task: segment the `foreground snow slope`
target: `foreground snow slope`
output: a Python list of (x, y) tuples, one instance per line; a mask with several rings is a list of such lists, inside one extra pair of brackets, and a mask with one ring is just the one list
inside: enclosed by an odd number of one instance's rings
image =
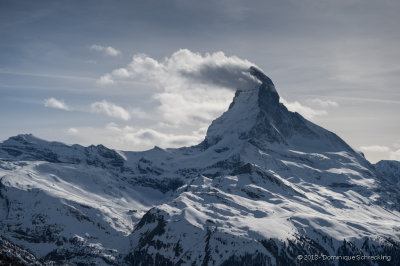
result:
[[(367, 262), (400, 264), (400, 195), (398, 191), (399, 167), (396, 163), (371, 165), (361, 154), (355, 151), (336, 135), (287, 110), (279, 101), (279, 96), (271, 80), (256, 68), (249, 68), (249, 73), (259, 84), (253, 88), (239, 88), (228, 110), (211, 124), (204, 141), (196, 146), (165, 150), (158, 148), (143, 152), (126, 152), (110, 150), (101, 145), (85, 147), (41, 140), (31, 135), (18, 135), (0, 144), (0, 233), (40, 257), (51, 261), (88, 264), (177, 265), (284, 265), (309, 263), (297, 260), (297, 255), (391, 255), (391, 262), (386, 258)], [(339, 261), (316, 260), (313, 264), (330, 265)]]

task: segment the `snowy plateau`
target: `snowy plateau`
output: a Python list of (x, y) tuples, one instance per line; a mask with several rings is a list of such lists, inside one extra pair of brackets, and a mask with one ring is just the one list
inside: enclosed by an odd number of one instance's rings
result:
[(86, 147), (46, 141), (29, 134), (12, 137), (0, 144), (0, 264), (11, 265), (400, 265), (400, 161), (382, 161), (373, 165), (335, 134), (307, 120), (297, 113), (291, 112), (279, 101), (279, 96), (271, 80), (258, 69), (251, 67), (248, 73), (255, 81), (255, 87), (238, 89), (228, 110), (211, 124), (203, 142), (195, 146), (172, 149), (155, 148), (141, 152), (117, 151), (100, 145)]

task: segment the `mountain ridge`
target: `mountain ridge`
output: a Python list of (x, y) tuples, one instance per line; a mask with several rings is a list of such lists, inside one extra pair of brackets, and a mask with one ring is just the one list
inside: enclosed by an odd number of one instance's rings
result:
[[(87, 147), (44, 141), (30, 135), (17, 135), (0, 144), (0, 232), (17, 244), (31, 250), (37, 256), (60, 263), (136, 265), (287, 265), (306, 264), (310, 261), (299, 261), (297, 255), (388, 255), (391, 260), (378, 262), (400, 264), (400, 193), (393, 187), (398, 177), (397, 164), (385, 165), (381, 163), (373, 165), (335, 134), (303, 118), (300, 114), (291, 112), (279, 101), (279, 95), (272, 81), (259, 69), (252, 67), (247, 72), (259, 81), (257, 87), (239, 89), (227, 111), (211, 123), (203, 142), (195, 146), (172, 149), (156, 148), (141, 152), (116, 151), (100, 145)], [(330, 265), (338, 262), (320, 260), (312, 261), (317, 265)]]

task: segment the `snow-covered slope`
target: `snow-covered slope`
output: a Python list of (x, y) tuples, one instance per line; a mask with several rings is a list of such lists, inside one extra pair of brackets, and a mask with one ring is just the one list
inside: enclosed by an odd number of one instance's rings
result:
[(0, 227), (3, 233), (16, 243), (26, 247), (39, 256), (48, 259), (62, 260), (66, 259), (70, 262), (89, 261), (98, 261), (110, 263), (118, 260), (123, 253), (128, 253), (129, 241), (127, 237), (133, 229), (135, 224), (147, 210), (168, 196), (167, 190), (174, 184), (168, 179), (153, 182), (140, 179), (142, 171), (147, 171), (140, 168), (142, 157), (138, 157), (138, 166), (134, 169), (125, 166), (125, 160), (122, 153), (107, 149), (103, 146), (92, 146), (85, 148), (78, 145), (68, 146), (60, 143), (43, 141), (31, 135), (19, 135), (1, 143), (0, 178)]
[[(251, 88), (237, 92), (229, 110), (213, 122), (208, 131), (205, 141), (200, 145), (205, 150), (195, 153), (198, 160), (205, 166), (210, 165), (189, 183), (178, 190), (174, 199), (153, 209), (140, 221), (132, 235), (133, 251), (130, 262), (134, 264), (147, 263), (229, 265), (263, 265), (276, 264), (285, 265), (298, 262), (297, 255), (344, 255), (349, 254), (392, 255), (392, 260), (399, 259), (400, 215), (399, 193), (384, 185), (371, 164), (336, 135), (306, 120), (298, 114), (290, 112), (279, 101), (279, 97), (271, 81), (256, 69), (252, 69), (262, 83), (258, 89)], [(326, 260), (313, 263), (326, 264)]]
[[(312, 263), (321, 265), (338, 264), (338, 260), (323, 260), (320, 255), (390, 255), (391, 263), (400, 264), (400, 192), (393, 188), (393, 178), (378, 165), (373, 166), (336, 135), (304, 119), (300, 114), (290, 112), (279, 100), (279, 96), (272, 81), (255, 67), (248, 71), (259, 83), (258, 87), (238, 89), (229, 109), (212, 123), (203, 142), (196, 146), (165, 150), (158, 148), (143, 152), (114, 151), (100, 145), (85, 147), (41, 140), (31, 135), (18, 135), (0, 144), (0, 233), (43, 259), (68, 263), (134, 265), (276, 265), (307, 264), (311, 261), (298, 260), (297, 256), (316, 255), (320, 257)], [(362, 263), (387, 263), (388, 257), (380, 257), (380, 261), (368, 259)]]

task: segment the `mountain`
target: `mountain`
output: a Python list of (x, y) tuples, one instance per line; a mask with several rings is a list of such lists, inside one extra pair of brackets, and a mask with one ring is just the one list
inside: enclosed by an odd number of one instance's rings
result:
[(85, 147), (45, 141), (30, 135), (12, 137), (0, 144), (0, 234), (44, 260), (59, 263), (113, 265), (331, 265), (339, 264), (366, 265), (400, 265), (400, 194), (394, 180), (398, 180), (399, 165), (382, 163), (373, 165), (335, 134), (303, 118), (300, 114), (291, 112), (279, 101), (279, 95), (272, 81), (257, 68), (251, 67), (248, 72), (258, 83), (257, 87), (239, 88), (228, 110), (211, 124), (203, 142), (195, 146), (176, 149), (155, 148), (142, 152), (115, 151), (101, 145)]
[(8, 265), (12, 266), (29, 265), (42, 266), (47, 265), (31, 253), (20, 247), (15, 245), (7, 239), (0, 236), (0, 265)]
[(396, 187), (400, 188), (400, 163), (399, 161), (389, 160), (382, 160), (380, 161), (374, 165), (376, 170), (379, 172), (380, 176), (382, 176), (386, 181), (390, 183)]

